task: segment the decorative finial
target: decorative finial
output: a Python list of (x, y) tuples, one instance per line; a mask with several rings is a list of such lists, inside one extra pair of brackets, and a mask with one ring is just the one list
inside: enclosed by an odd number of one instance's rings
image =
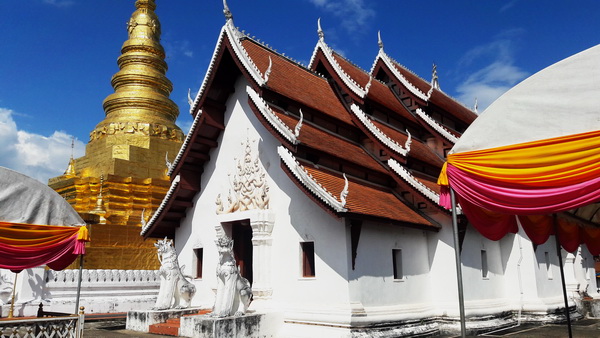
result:
[(145, 228), (147, 224), (145, 217), (145, 209), (144, 207), (141, 213), (141, 222), (142, 228)]
[(169, 161), (168, 156), (168, 150), (165, 155), (165, 161), (167, 169), (167, 173), (168, 172), (171, 170), (173, 163)]
[(265, 85), (268, 81), (272, 68), (272, 60), (269, 54), (269, 65), (266, 71), (265, 70), (264, 79), (264, 80)]
[(475, 113), (478, 113), (478, 100), (476, 96), (474, 104), (474, 108), (473, 109)]
[(371, 76), (369, 76), (369, 80), (365, 87), (365, 93), (369, 93), (368, 92), (372, 84), (373, 77)]
[(321, 27), (320, 18), (318, 18), (318, 35), (320, 40), (324, 40), (324, 33)]
[(223, 12), (225, 17), (227, 21), (232, 20), (233, 20), (233, 16), (227, 4), (227, 1), (225, 0), (223, 0), (223, 8), (224, 6)]
[(298, 122), (295, 127), (294, 132), (294, 136), (295, 134), (296, 138), (299, 137), (301, 126), (302, 128), (303, 120), (303, 113), (301, 109), (299, 109), (300, 118)]
[(191, 109), (194, 102), (191, 97), (191, 88), (188, 88), (188, 96), (187, 96), (189, 107), (190, 105), (190, 109)]
[(378, 33), (378, 45), (380, 50), (383, 50), (384, 46), (383, 42), (381, 38), (381, 34), (379, 30)]
[(404, 148), (406, 149), (406, 153), (407, 155), (410, 151), (410, 149), (412, 141), (412, 137), (410, 132), (409, 132), (407, 128), (406, 131), (408, 135), (407, 141), (405, 143)]
[(343, 207), (344, 206), (346, 205), (347, 197), (349, 190), (348, 191), (349, 184), (348, 180), (345, 174), (346, 173), (343, 173), (343, 177), (345, 181), (344, 187), (340, 195), (340, 201)]
[(74, 153), (74, 137), (72, 137), (71, 148), (71, 154), (68, 166), (64, 173), (64, 175), (69, 176), (76, 176), (75, 168)]
[(432, 75), (431, 86), (434, 88), (439, 90), (440, 89), (438, 77), (437, 70), (437, 66), (434, 62), (432, 68)]

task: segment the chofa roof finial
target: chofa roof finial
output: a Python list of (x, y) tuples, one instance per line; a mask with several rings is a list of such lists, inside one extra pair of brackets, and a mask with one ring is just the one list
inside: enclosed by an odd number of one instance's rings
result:
[(321, 27), (320, 18), (318, 18), (318, 35), (320, 40), (324, 40), (324, 33)]
[(384, 45), (381, 38), (381, 34), (379, 30), (378, 32), (378, 45), (380, 50), (381, 48), (381, 51), (384, 47)]
[(227, 1), (225, 0), (223, 0), (223, 8), (224, 6), (223, 12), (225, 17), (227, 21), (232, 20), (233, 20), (233, 16), (227, 4)]
[(432, 88), (438, 89), (438, 90), (440, 89), (438, 77), (437, 70), (437, 66), (434, 62), (433, 64), (432, 69), (432, 77), (431, 84)]

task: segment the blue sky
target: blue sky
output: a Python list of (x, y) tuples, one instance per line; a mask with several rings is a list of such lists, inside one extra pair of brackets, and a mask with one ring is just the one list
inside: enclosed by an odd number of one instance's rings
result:
[[(245, 31), (304, 64), (308, 62), (317, 41), (317, 20), (320, 16), (327, 43), (363, 69), (369, 70), (377, 53), (377, 30), (381, 31), (386, 53), (425, 79), (430, 79), (432, 63), (437, 63), (442, 90), (470, 107), (477, 97), (480, 112), (501, 94), (528, 76), (566, 57), (600, 43), (600, 2), (596, 0), (571, 1), (533, 0), (442, 0), (436, 1), (368, 0), (291, 0), (283, 1), (261, 0), (229, 0), (228, 4), (234, 16), (235, 24)], [(71, 138), (75, 137), (75, 157), (82, 156), (91, 131), (104, 117), (101, 101), (113, 91), (109, 80), (118, 70), (116, 62), (122, 44), (127, 38), (125, 24), (135, 9), (133, 0), (0, 0), (0, 164), (44, 181), (65, 171), (71, 151)], [(157, 0), (157, 10), (162, 26), (162, 43), (167, 52), (168, 76), (175, 86), (171, 97), (180, 107), (179, 125), (186, 132), (191, 122), (187, 101), (188, 87), (194, 93), (198, 90), (213, 52), (219, 31), (224, 23), (221, 0)]]

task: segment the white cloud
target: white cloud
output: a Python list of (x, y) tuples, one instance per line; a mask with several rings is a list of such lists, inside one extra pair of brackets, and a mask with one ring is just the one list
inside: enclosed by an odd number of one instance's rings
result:
[(326, 11), (331, 13), (337, 17), (342, 19), (342, 25), (348, 32), (353, 33), (361, 32), (362, 29), (367, 25), (367, 21), (375, 16), (376, 12), (365, 4), (363, 0), (308, 0), (316, 6), (322, 8)]
[[(515, 65), (515, 60), (513, 54), (513, 46), (511, 40), (500, 37), (491, 43), (473, 48), (464, 55), (461, 61), (461, 68), (473, 68), (474, 64), (482, 60), (492, 60), (474, 67), (476, 70), (470, 71), (471, 75), (466, 78), (464, 82), (457, 87), (458, 99), (468, 105), (472, 105), (477, 98), (480, 113), (482, 111), (500, 96), (519, 82), (529, 75), (526, 71)], [(511, 34), (503, 34), (504, 37)], [(464, 69), (460, 71), (465, 73)]]
[(68, 7), (74, 4), (74, 1), (70, 0), (43, 0), (44, 3), (58, 7)]
[(177, 56), (182, 55), (189, 58), (193, 58), (193, 53), (190, 42), (186, 40), (171, 40), (167, 37), (161, 42), (165, 50), (166, 54), (169, 59), (173, 59), (179, 57)]
[[(14, 113), (11, 109), (0, 108), (0, 165), (17, 171), (46, 183), (49, 178), (61, 175), (67, 167), (69, 159), (71, 155), (71, 144), (72, 136), (60, 131), (55, 131), (51, 136), (46, 136), (30, 133), (19, 129), (13, 118)], [(74, 150), (74, 157), (81, 157), (84, 153), (84, 143), (75, 139)]]

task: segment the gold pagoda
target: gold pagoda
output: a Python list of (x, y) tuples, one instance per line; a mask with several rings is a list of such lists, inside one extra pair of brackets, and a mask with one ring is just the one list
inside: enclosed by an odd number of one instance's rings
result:
[(155, 11), (156, 5), (154, 0), (136, 0), (136, 9), (127, 24), (128, 38), (123, 45), (117, 62), (120, 70), (113, 76), (111, 81), (114, 91), (103, 102), (105, 117), (90, 134), (90, 139), (83, 157), (71, 160), (64, 175), (49, 179), (49, 186), (61, 194), (90, 225), (91, 241), (86, 249), (84, 265), (88, 269), (155, 269), (159, 266), (153, 241), (144, 241), (140, 234), (141, 225), (157, 209), (169, 187), (169, 179), (166, 175), (168, 158), (173, 160), (180, 148), (185, 135), (175, 123), (179, 113), (178, 107), (169, 97), (173, 86), (166, 76), (167, 67), (164, 50), (160, 43), (161, 27)]

